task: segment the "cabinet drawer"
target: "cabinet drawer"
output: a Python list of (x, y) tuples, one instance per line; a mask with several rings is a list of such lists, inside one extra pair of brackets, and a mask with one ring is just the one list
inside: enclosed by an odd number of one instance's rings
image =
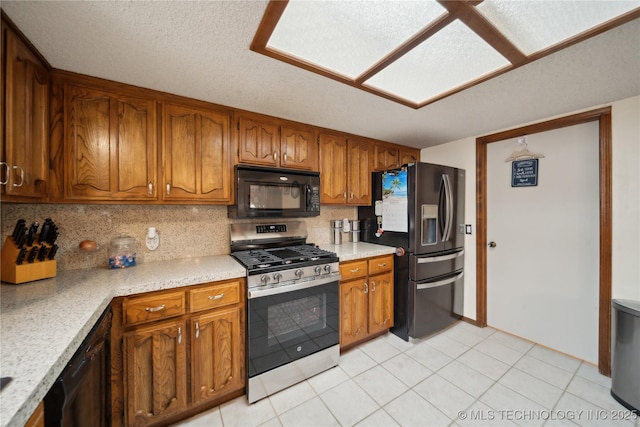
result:
[(340, 263), (340, 267), (341, 280), (347, 280), (358, 277), (363, 277), (367, 275), (367, 263), (366, 259), (361, 261), (356, 261), (350, 262)]
[(389, 255), (387, 256), (375, 258), (368, 260), (368, 270), (370, 275), (376, 274), (381, 272), (392, 271), (394, 264), (393, 255)]
[(231, 282), (221, 283), (190, 290), (189, 293), (190, 311), (195, 312), (232, 304), (236, 304), (240, 302), (240, 294), (241, 288), (239, 280)]
[(124, 312), (125, 324), (129, 325), (153, 320), (167, 318), (184, 314), (185, 312), (185, 291), (157, 295), (134, 297), (125, 299), (123, 310)]

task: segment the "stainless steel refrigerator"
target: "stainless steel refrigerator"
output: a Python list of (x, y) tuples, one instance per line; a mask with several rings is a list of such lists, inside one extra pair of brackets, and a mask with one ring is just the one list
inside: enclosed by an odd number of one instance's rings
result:
[(362, 241), (396, 247), (394, 286), (394, 326), (390, 331), (404, 339), (425, 337), (445, 328), (460, 318), (463, 312), (464, 267), (464, 200), (465, 170), (450, 167), (419, 162), (408, 164), (402, 168), (372, 173), (373, 199), (372, 206), (358, 207)]

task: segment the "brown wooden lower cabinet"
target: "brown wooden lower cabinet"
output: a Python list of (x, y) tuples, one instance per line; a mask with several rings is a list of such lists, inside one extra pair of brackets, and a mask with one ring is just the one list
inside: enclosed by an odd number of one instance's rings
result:
[(41, 401), (25, 424), (25, 427), (44, 427), (45, 423), (44, 416), (44, 403)]
[[(149, 293), (116, 299), (113, 304), (114, 324), (112, 333), (112, 426), (166, 425), (244, 394), (245, 382), (245, 346), (244, 342), (245, 316), (245, 278), (240, 278), (175, 289)], [(139, 315), (140, 311), (154, 314), (146, 317)]]
[(393, 268), (393, 254), (360, 260), (340, 263), (340, 270), (342, 278), (340, 285), (340, 349), (346, 349), (381, 334), (393, 326), (393, 297), (394, 293)]

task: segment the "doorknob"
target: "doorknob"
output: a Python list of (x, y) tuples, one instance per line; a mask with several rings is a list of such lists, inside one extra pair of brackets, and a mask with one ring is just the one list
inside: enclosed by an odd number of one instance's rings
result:
[(496, 247), (496, 243), (492, 241), (488, 243), (488, 245), (491, 249), (492, 248)]

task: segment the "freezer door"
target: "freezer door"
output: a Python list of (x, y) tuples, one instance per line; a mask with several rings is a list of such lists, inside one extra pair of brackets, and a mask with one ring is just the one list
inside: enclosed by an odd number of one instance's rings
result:
[(409, 264), (409, 279), (415, 281), (422, 281), (450, 274), (453, 272), (463, 269), (464, 265), (464, 249), (443, 253), (417, 256), (417, 255), (410, 254)]
[(464, 273), (460, 271), (449, 276), (435, 280), (422, 282), (409, 281), (409, 336), (413, 338), (422, 338), (437, 332), (449, 326), (461, 318), (463, 313), (463, 301)]

